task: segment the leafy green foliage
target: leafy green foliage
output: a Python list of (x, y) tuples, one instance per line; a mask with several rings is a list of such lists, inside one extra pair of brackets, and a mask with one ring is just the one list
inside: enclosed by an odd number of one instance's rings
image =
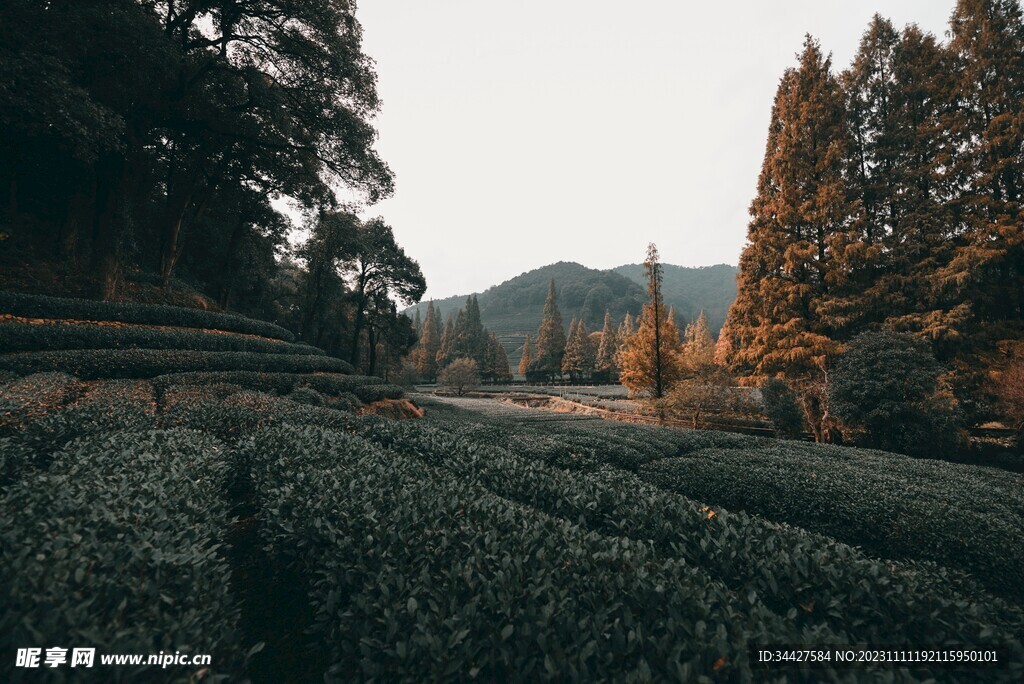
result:
[(291, 342), (295, 339), (292, 333), (274, 324), (237, 315), (163, 305), (62, 298), (0, 291), (0, 312), (26, 318), (55, 319), (71, 319), (87, 321), (111, 321), (141, 325), (155, 325), (210, 329), (253, 335)]
[(229, 333), (186, 329), (170, 329), (133, 325), (119, 326), (72, 323), (32, 323), (0, 321), (0, 347), (6, 352), (67, 350), (72, 349), (152, 349), (214, 351), (232, 351), (276, 354), (325, 355), (324, 351), (312, 346)]
[(779, 437), (796, 438), (802, 433), (804, 422), (803, 415), (797, 403), (796, 397), (785, 381), (779, 378), (770, 378), (761, 387), (761, 392), (764, 411)]
[(346, 361), (322, 355), (268, 354), (263, 353), (136, 349), (119, 350), (113, 349), (87, 349), (41, 352), (23, 352), (0, 355), (0, 368), (25, 375), (40, 372), (65, 371), (84, 379), (119, 378), (148, 378), (170, 373), (189, 372), (199, 369), (205, 371), (258, 371), (300, 373), (322, 372), (347, 373), (353, 370)]
[(908, 334), (885, 331), (863, 333), (852, 340), (846, 351), (837, 361), (830, 378), (829, 395), (833, 411), (853, 432), (856, 443), (868, 447), (917, 455), (926, 455), (930, 452), (951, 449), (957, 442), (958, 419), (953, 398), (941, 392), (939, 377), (943, 369), (935, 359), (926, 343)]
[[(48, 472), (23, 481), (0, 498), (0, 516), (6, 522), (0, 534), (0, 593), (0, 640), (6, 652), (35, 643), (95, 646), (99, 652), (213, 652), (218, 670), (229, 671), (241, 663), (237, 633), (238, 605), (231, 589), (230, 569), (220, 544), (229, 517), (222, 491), (227, 474), (226, 447), (210, 437), (189, 431), (147, 432), (112, 432), (76, 442), (58, 453)], [(110, 670), (88, 670), (92, 681), (109, 678)], [(13, 660), (2, 665), (6, 672)]]

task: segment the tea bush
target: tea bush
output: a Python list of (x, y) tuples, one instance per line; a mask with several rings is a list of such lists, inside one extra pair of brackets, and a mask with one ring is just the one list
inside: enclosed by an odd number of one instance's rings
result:
[(62, 371), (85, 379), (148, 378), (169, 373), (200, 370), (207, 371), (270, 371), (296, 373), (331, 372), (350, 373), (353, 368), (343, 360), (321, 355), (272, 354), (241, 352), (225, 352), (174, 350), (128, 349), (88, 349), (42, 352), (20, 352), (0, 355), (0, 368), (24, 375), (42, 372)]
[(995, 633), (1019, 633), (1024, 626), (1020, 613), (983, 594), (972, 581), (934, 566), (885, 564), (841, 543), (794, 528), (782, 527), (739, 513), (730, 514), (655, 488), (630, 474), (608, 469), (588, 473), (566, 472), (450, 432), (412, 424), (383, 423), (366, 429), (362, 436), (397, 452), (409, 455), (480, 484), (497, 495), (575, 523), (599, 533), (650, 541), (661, 556), (679, 559), (700, 568), (738, 592), (745, 592), (796, 624), (815, 629), (827, 629), (865, 643), (921, 643), (925, 640), (970, 642)]
[(763, 442), (755, 449), (705, 449), (680, 458), (655, 461), (641, 468), (642, 477), (656, 486), (737, 510), (743, 510), (828, 535), (887, 558), (931, 560), (969, 573), (992, 591), (1018, 601), (1024, 600), (1024, 479), (1020, 475), (973, 466), (937, 461), (923, 461), (882, 452), (786, 442)]
[(70, 319), (88, 321), (110, 321), (143, 325), (155, 325), (210, 329), (247, 334), (291, 342), (295, 339), (291, 332), (275, 324), (238, 315), (165, 305), (117, 302), (64, 298), (8, 292), (4, 291), (0, 293), (0, 314), (8, 314), (20, 317), (46, 319)]
[(0, 348), (7, 352), (28, 351), (46, 351), (76, 349), (152, 349), (214, 351), (234, 351), (279, 354), (325, 355), (324, 351), (312, 346), (218, 331), (145, 327), (133, 325), (98, 325), (60, 322), (39, 324), (0, 320)]
[[(230, 568), (220, 549), (228, 514), (222, 493), (227, 470), (224, 446), (209, 436), (187, 431), (149, 432), (134, 431), (104, 434), (74, 442), (57, 455), (49, 471), (23, 481), (0, 499), (0, 518), (6, 522), (0, 532), (0, 643), (5, 654), (30, 644), (95, 647), (98, 653), (145, 653), (170, 652), (213, 653), (215, 666), (228, 671), (241, 665), (235, 628), (239, 609), (231, 593)], [(136, 679), (142, 671), (123, 672), (116, 676), (106, 667), (75, 673), (95, 680)], [(0, 665), (12, 677), (13, 656)]]

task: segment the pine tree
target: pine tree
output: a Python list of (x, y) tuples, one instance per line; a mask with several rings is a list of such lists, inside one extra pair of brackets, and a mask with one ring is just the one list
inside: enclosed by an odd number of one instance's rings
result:
[(661, 294), (662, 270), (658, 253), (654, 244), (650, 244), (644, 264), (648, 283), (648, 301), (644, 306), (640, 316), (637, 331), (624, 342), (624, 348), (620, 355), (620, 371), (622, 383), (630, 389), (631, 393), (661, 399), (681, 375), (680, 342), (678, 328), (670, 318)]
[(845, 324), (841, 312), (829, 308), (835, 301), (829, 269), (835, 245), (847, 243), (851, 212), (843, 175), (847, 141), (842, 98), (836, 78), (830, 73), (830, 59), (823, 56), (817, 43), (808, 36), (798, 69), (789, 69), (782, 78), (773, 107), (771, 124), (757, 195), (752, 204), (747, 246), (741, 255), (737, 297), (722, 333), (728, 335), (733, 369), (757, 376), (770, 376), (781, 372), (790, 377), (818, 377), (825, 362), (840, 346), (833, 337)]
[(497, 382), (506, 382), (512, 380), (507, 354), (494, 332), (488, 334), (487, 339), (487, 355), (488, 359), (487, 372), (490, 379)]
[(456, 357), (455, 348), (456, 335), (455, 326), (450, 312), (444, 326), (438, 351), (436, 356), (437, 368), (440, 369), (447, 367)]
[(618, 346), (618, 340), (610, 312), (606, 310), (603, 328), (595, 359), (595, 381), (605, 382), (615, 379), (618, 373), (617, 356)]
[(518, 369), (519, 374), (525, 378), (530, 370), (533, 359), (533, 345), (529, 334), (527, 334), (523, 347), (523, 349)]
[(573, 381), (579, 381), (588, 371), (588, 342), (585, 324), (582, 320), (573, 319), (570, 326), (570, 330), (563, 358), (561, 372), (570, 376)]
[(1024, 25), (1020, 4), (1015, 0), (959, 0), (950, 20), (950, 47), (956, 67), (955, 104), (946, 118), (959, 154), (954, 156), (951, 165), (956, 183), (966, 191), (956, 200), (962, 221), (950, 264), (939, 273), (939, 282), (953, 289), (957, 300), (969, 306), (974, 318), (966, 318), (960, 327), (976, 345), (991, 346), (994, 338), (1020, 336), (1024, 317), (1024, 143)]
[(438, 368), (437, 357), (441, 344), (441, 331), (439, 317), (431, 300), (428, 304), (426, 315), (421, 326), (421, 332), (417, 348), (413, 353), (412, 360), (417, 375), (424, 380), (429, 381), (435, 380)]
[(702, 309), (696, 321), (688, 325), (684, 333), (683, 350), (683, 366), (691, 373), (704, 366), (714, 365), (715, 341), (711, 334), (704, 311)]
[(476, 295), (472, 295), (467, 300), (465, 308), (464, 333), (464, 354), (477, 361), (479, 369), (486, 368), (489, 349), (487, 332), (483, 327), (479, 305)]
[(422, 323), (421, 316), (419, 308), (416, 308), (415, 314), (412, 325), (417, 338), (421, 335), (422, 331)]
[(531, 371), (550, 379), (561, 372), (563, 358), (566, 342), (566, 338), (561, 316), (557, 304), (557, 296), (553, 278), (550, 282), (547, 298), (545, 302), (542, 320), (538, 331), (534, 358)]

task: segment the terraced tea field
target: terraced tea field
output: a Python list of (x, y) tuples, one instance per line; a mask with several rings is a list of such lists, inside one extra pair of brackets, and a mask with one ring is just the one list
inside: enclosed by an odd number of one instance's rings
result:
[[(143, 332), (152, 311), (90, 310), (90, 324), (35, 301), (47, 323), (1, 322), (0, 337), (23, 340), (25, 325), (44, 325), (47, 348), (0, 353), (0, 604), (0, 643), (7, 654), (26, 646), (89, 645), (101, 653), (212, 653), (210, 674), (236, 681), (720, 681), (1022, 681), (1024, 481), (1012, 473), (857, 450), (619, 423), (472, 398), (440, 400), (411, 395), (427, 411), (423, 419), (395, 421), (371, 413), (375, 406), (401, 401), (401, 390), (352, 373), (322, 352), (253, 332), (252, 323), (176, 311), (180, 337)], [(754, 644), (996, 647), (1005, 663), (993, 670), (960, 669), (947, 666), (759, 669), (750, 658)], [(183, 681), (200, 671), (121, 666), (76, 671), (76, 681)], [(74, 329), (114, 317), (121, 325), (102, 332)], [(12, 656), (0, 665), (4, 681), (19, 681)], [(328, 365), (296, 368), (290, 355)], [(56, 370), (65, 357), (80, 377)], [(203, 338), (240, 335), (220, 343)]]

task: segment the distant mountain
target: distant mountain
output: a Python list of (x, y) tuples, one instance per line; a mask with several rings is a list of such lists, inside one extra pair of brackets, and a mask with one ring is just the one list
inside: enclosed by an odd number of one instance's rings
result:
[[(713, 333), (717, 335), (725, 320), (726, 314), (737, 294), (737, 267), (725, 264), (703, 267), (683, 267), (664, 263), (663, 294), (666, 302), (675, 307), (677, 317), (683, 321), (693, 320), (704, 310)], [(616, 273), (621, 274), (641, 286), (646, 287), (643, 264), (628, 264), (611, 270)]]
[[(642, 265), (626, 265), (610, 270), (596, 270), (571, 262), (560, 262), (527, 272), (477, 294), (484, 326), (496, 333), (508, 352), (513, 369), (517, 367), (526, 335), (536, 336), (550, 279), (555, 279), (559, 307), (566, 329), (573, 318), (582, 318), (590, 332), (601, 330), (606, 309), (618, 325), (627, 313), (636, 316), (647, 299)], [(721, 326), (728, 308), (736, 294), (736, 267), (724, 265), (699, 268), (689, 268), (665, 264), (664, 291), (666, 303), (675, 306), (680, 326), (697, 317), (702, 307), (706, 312), (715, 334)], [(433, 301), (443, 320), (464, 306), (468, 295), (461, 295)], [(427, 301), (407, 309), (408, 316), (414, 316), (417, 309), (425, 316)]]

